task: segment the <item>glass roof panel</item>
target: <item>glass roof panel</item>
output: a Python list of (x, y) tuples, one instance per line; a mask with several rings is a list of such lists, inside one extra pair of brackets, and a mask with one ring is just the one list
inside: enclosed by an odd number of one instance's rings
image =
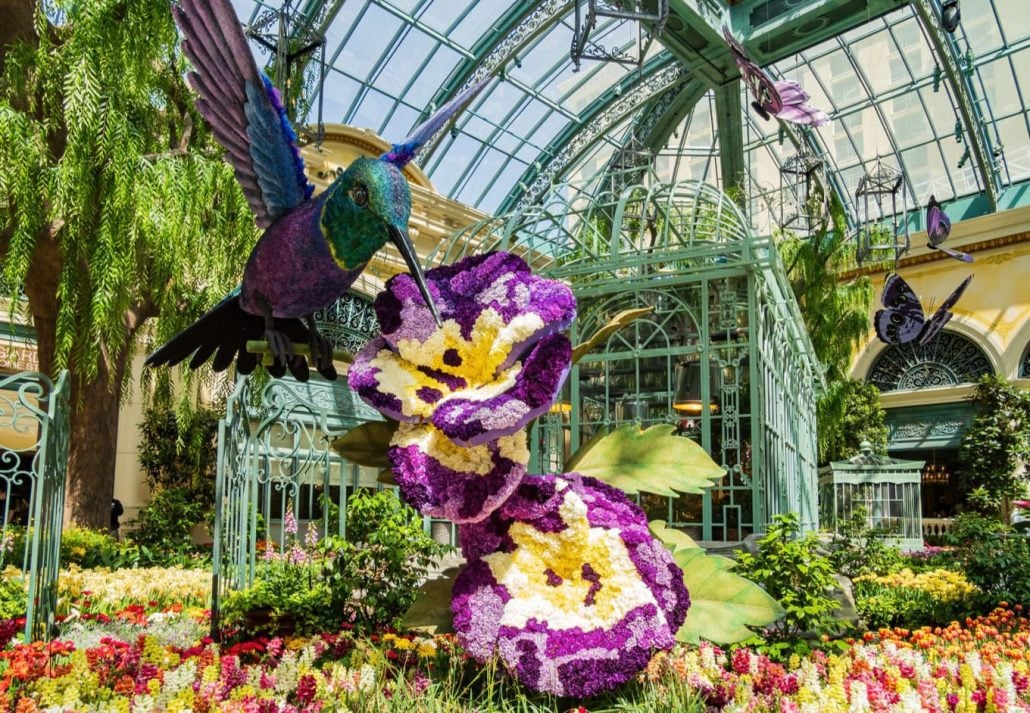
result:
[[(913, 8), (908, 5), (766, 67), (773, 77), (797, 80), (812, 97), (811, 102), (831, 114), (832, 124), (807, 133), (815, 148), (823, 153), (850, 203), (858, 178), (879, 156), (903, 170), (918, 202), (932, 192), (942, 201), (981, 191), (979, 167), (968, 154), (964, 124), (957, 142), (955, 97)], [(534, 6), (494, 0), (352, 0), (331, 4), (327, 53), (333, 69), (326, 75), (324, 119), (370, 127), (389, 140), (399, 139), (440, 100), (440, 87), (474, 67), (473, 47), (487, 50), (505, 38), (494, 30), (512, 13), (528, 13)], [(569, 57), (574, 18), (571, 11), (502, 63), (507, 81), (496, 81), (460, 117), (423, 167), (438, 189), (488, 211), (501, 204), (534, 164), (541, 168), (556, 150), (549, 146), (563, 131), (578, 132), (601, 97), (636, 68), (585, 59), (576, 72)], [(988, 136), (1000, 154), (1002, 185), (1030, 177), (1030, 118), (1024, 77), (1030, 76), (1030, 21), (1020, 3), (1003, 0), (962, 0), (962, 25), (952, 37), (980, 103)], [(670, 178), (718, 181), (719, 165), (711, 95), (706, 95), (683, 121), (655, 161), (659, 171)], [(795, 151), (776, 121), (764, 122), (754, 114), (745, 95), (742, 120), (749, 181), (756, 195), (779, 183), (778, 165)], [(629, 120), (599, 139), (569, 171), (585, 178), (607, 163), (630, 129)], [(600, 45), (636, 52), (634, 25), (602, 17), (590, 37)], [(260, 11), (279, 8), (279, 0), (232, 0), (244, 22), (252, 21)], [(656, 42), (648, 55), (666, 51)], [(469, 62), (460, 75), (454, 74), (462, 62)]]

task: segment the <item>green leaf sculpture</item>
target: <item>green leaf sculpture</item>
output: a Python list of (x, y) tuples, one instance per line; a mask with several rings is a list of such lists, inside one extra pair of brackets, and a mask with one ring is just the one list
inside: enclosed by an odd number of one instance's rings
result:
[(599, 345), (604, 343), (614, 334), (637, 319), (653, 311), (653, 307), (625, 310), (618, 313), (606, 324), (595, 332), (585, 341), (577, 345), (572, 351), (572, 364), (576, 364), (584, 356)]
[(364, 423), (341, 436), (332, 442), (332, 448), (338, 453), (349, 461), (358, 465), (380, 469), (389, 469), (390, 465), (387, 456), (390, 441), (398, 426), (396, 421), (372, 421)]
[(658, 424), (642, 430), (635, 424), (626, 424), (609, 433), (597, 436), (581, 447), (565, 467), (565, 472), (577, 472), (585, 476), (594, 477), (631, 495), (643, 492), (675, 497), (679, 493), (701, 493), (725, 475), (724, 469), (713, 461), (703, 448), (688, 438), (674, 435), (675, 427), (669, 424)]
[(401, 627), (405, 629), (417, 630), (429, 634), (453, 633), (453, 616), (451, 610), (452, 592), (455, 580), (464, 568), (464, 564), (443, 571), (438, 578), (428, 581), (421, 587), (417, 598), (402, 618)]
[(708, 554), (685, 534), (667, 527), (663, 521), (652, 521), (649, 526), (653, 534), (673, 552), (673, 557), (684, 573), (684, 582), (689, 592), (691, 603), (686, 620), (676, 635), (676, 640), (697, 645), (701, 638), (723, 645), (739, 642), (754, 635), (752, 628), (760, 628), (773, 623), (784, 614), (780, 605), (758, 585), (730, 571), (735, 564), (730, 558)]

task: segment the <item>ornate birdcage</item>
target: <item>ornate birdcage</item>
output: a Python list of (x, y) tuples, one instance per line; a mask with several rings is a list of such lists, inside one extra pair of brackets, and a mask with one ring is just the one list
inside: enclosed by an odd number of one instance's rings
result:
[(856, 256), (859, 263), (891, 259), (895, 264), (910, 248), (910, 237), (905, 214), (907, 206), (907, 194), (903, 173), (883, 163), (878, 157), (873, 167), (859, 180), (855, 195), (858, 228), (856, 239)]
[(779, 228), (786, 230), (809, 232), (821, 225), (828, 218), (829, 210), (825, 176), (825, 161), (805, 146), (798, 152), (785, 160), (780, 169), (779, 206)]
[(819, 485), (820, 520), (823, 526), (835, 528), (853, 516), (856, 510), (861, 509), (865, 514), (866, 526), (884, 536), (888, 542), (902, 549), (922, 549), (921, 472), (925, 461), (901, 460), (873, 453), (871, 444), (864, 440), (860, 445), (860, 454), (844, 461), (835, 461), (820, 470)]

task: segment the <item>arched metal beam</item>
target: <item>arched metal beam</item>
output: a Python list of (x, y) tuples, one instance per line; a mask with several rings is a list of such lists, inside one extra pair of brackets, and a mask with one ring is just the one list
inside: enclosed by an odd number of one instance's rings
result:
[(657, 95), (666, 93), (688, 81), (692, 76), (689, 70), (667, 53), (663, 53), (644, 66), (641, 72), (628, 75), (626, 79), (606, 91), (591, 103), (580, 115), (579, 121), (569, 125), (553, 139), (541, 155), (552, 157), (545, 163), (539, 160), (523, 174), (516, 186), (497, 210), (498, 214), (535, 202), (570, 165), (621, 120), (641, 107)]
[(956, 100), (972, 155), (982, 178), (986, 198), (992, 211), (997, 210), (1000, 187), (999, 171), (996, 165), (988, 129), (988, 120), (981, 111), (978, 103), (974, 100), (975, 92), (969, 77), (959, 65), (959, 51), (955, 39), (943, 31), (939, 24), (937, 14), (928, 0), (912, 0), (912, 4), (928, 39), (941, 63), (946, 78)]
[[(516, 4), (495, 27), (494, 32), (483, 37), (472, 49), (475, 59), (460, 62), (447, 78), (436, 95), (436, 105), (441, 106), (466, 88), (501, 67), (522, 48), (560, 19), (573, 8), (574, 3), (567, 0), (546, 0), (540, 3), (524, 2)], [(427, 165), (443, 134), (442, 129), (428, 141), (421, 151), (420, 163)]]

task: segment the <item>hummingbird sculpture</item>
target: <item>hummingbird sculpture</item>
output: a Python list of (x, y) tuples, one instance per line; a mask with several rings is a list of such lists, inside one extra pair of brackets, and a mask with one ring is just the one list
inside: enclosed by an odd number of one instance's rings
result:
[(294, 353), (293, 344), (307, 342), (315, 368), (328, 379), (336, 378), (330, 345), (314, 324), (313, 313), (339, 299), (363, 270), (374, 253), (390, 241), (398, 248), (434, 317), (439, 318), (407, 231), (411, 205), (410, 190), (401, 170), (416, 155), (421, 146), (488, 83), (489, 76), (442, 107), (407, 138), (377, 159), (357, 158), (320, 196), (312, 197), (314, 187), (306, 179), (296, 135), (288, 119), (278, 91), (256, 65), (229, 0), (184, 0), (172, 10), (184, 38), (181, 47), (196, 69), (187, 76), (198, 95), (196, 105), (227, 152), (226, 160), (232, 165), (259, 227), (265, 228), (245, 266), (241, 286), (193, 324), (153, 352), (145, 361), (149, 366), (174, 365), (193, 355), (188, 367), (195, 370), (214, 354), (212, 369), (220, 372), (236, 361), (239, 373), (251, 373), (260, 357), (246, 350), (246, 341), (264, 338), (274, 359), (268, 372), (281, 377), (287, 369), (302, 382), (309, 376), (307, 361)]

